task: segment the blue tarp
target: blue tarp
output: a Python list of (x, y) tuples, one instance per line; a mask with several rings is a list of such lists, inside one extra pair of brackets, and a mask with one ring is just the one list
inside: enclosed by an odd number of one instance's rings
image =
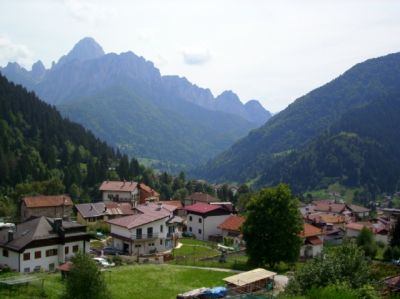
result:
[(227, 294), (227, 289), (224, 287), (214, 287), (214, 288), (207, 290), (201, 294), (207, 298), (222, 298), (226, 296)]

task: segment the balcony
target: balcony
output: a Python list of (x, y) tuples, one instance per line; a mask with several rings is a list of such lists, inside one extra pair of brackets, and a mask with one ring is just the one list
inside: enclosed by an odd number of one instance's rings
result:
[(146, 240), (157, 239), (159, 235), (158, 233), (153, 233), (149, 234), (132, 234), (131, 237), (132, 240)]

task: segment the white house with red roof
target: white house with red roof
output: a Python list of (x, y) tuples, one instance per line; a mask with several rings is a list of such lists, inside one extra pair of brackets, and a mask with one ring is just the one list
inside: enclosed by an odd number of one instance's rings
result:
[(123, 251), (127, 254), (132, 255), (141, 255), (165, 251), (171, 249), (174, 245), (176, 238), (178, 224), (184, 221), (183, 219), (173, 214), (176, 207), (167, 205), (160, 203), (147, 203), (142, 205), (137, 206), (133, 215), (123, 217), (107, 221), (110, 225), (110, 234), (112, 237), (113, 247)]
[(243, 241), (242, 237), (241, 228), (246, 219), (245, 217), (238, 215), (231, 215), (223, 221), (218, 227), (221, 231), (222, 236), (225, 238), (229, 238), (233, 240), (233, 244), (234, 246), (238, 246), (243, 245)]
[(379, 241), (385, 243), (383, 244), (387, 244), (389, 243), (389, 239), (390, 225), (379, 222), (375, 223), (367, 222), (352, 222), (354, 223), (350, 223), (346, 224), (346, 237), (351, 238), (357, 238), (363, 228), (365, 227), (370, 230), (373, 234), (375, 241)]
[(187, 212), (187, 227), (188, 231), (192, 233), (197, 239), (204, 240), (208, 240), (210, 236), (221, 235), (221, 230), (217, 227), (226, 220), (230, 215), (230, 211), (225, 208), (218, 205), (214, 205), (202, 203), (196, 203), (196, 204), (185, 207), (185, 209)]
[(138, 183), (133, 181), (104, 181), (101, 185), (99, 189), (102, 193), (102, 200), (106, 202), (107, 201), (122, 202), (130, 202), (137, 203), (139, 200), (139, 192)]
[(300, 238), (301, 237), (303, 241), (303, 245), (301, 246), (300, 253), (300, 257), (304, 257), (308, 258), (310, 257), (314, 257), (322, 252), (323, 246), (323, 231), (319, 228), (307, 223), (304, 223), (304, 225), (303, 229), (300, 234)]

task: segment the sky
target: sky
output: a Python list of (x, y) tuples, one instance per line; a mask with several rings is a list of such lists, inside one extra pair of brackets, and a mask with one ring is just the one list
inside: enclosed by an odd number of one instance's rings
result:
[(333, 79), (355, 64), (368, 59), (400, 51), (400, 0), (281, 0), (277, 1), (259, 0), (55, 0), (0, 0), (0, 67), (11, 61), (16, 61), (29, 69), (32, 63), (40, 59), (48, 67), (66, 53), (83, 37), (91, 36), (108, 52), (122, 52), (131, 51), (153, 62), (163, 75), (182, 75), (199, 87), (210, 88), (215, 97), (225, 90), (231, 90), (238, 94), (243, 103), (251, 99), (258, 99), (266, 109), (278, 113), (297, 98)]

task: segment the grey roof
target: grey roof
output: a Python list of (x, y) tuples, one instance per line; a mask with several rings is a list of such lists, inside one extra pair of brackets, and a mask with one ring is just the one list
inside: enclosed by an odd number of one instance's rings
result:
[(132, 215), (134, 212), (131, 207), (130, 203), (116, 203), (112, 202), (108, 203), (100, 202), (95, 203), (87, 203), (74, 205), (83, 218), (98, 217), (106, 215)]
[[(8, 243), (8, 234), (9, 230), (0, 230), (0, 246), (14, 250), (19, 251), (26, 247), (32, 242), (40, 240), (59, 239), (60, 235), (54, 231), (53, 227), (54, 223), (54, 219), (41, 216), (43, 217), (34, 218), (17, 225), (13, 235), (13, 240)], [(62, 221), (62, 229), (65, 236), (78, 236), (76, 235), (87, 236), (85, 226), (80, 224), (67, 221)]]
[(140, 205), (135, 208), (139, 213), (129, 216), (119, 218), (107, 221), (108, 223), (124, 227), (130, 229), (168, 217), (173, 217), (173, 212), (177, 207), (173, 206), (161, 204), (147, 203), (149, 204)]

